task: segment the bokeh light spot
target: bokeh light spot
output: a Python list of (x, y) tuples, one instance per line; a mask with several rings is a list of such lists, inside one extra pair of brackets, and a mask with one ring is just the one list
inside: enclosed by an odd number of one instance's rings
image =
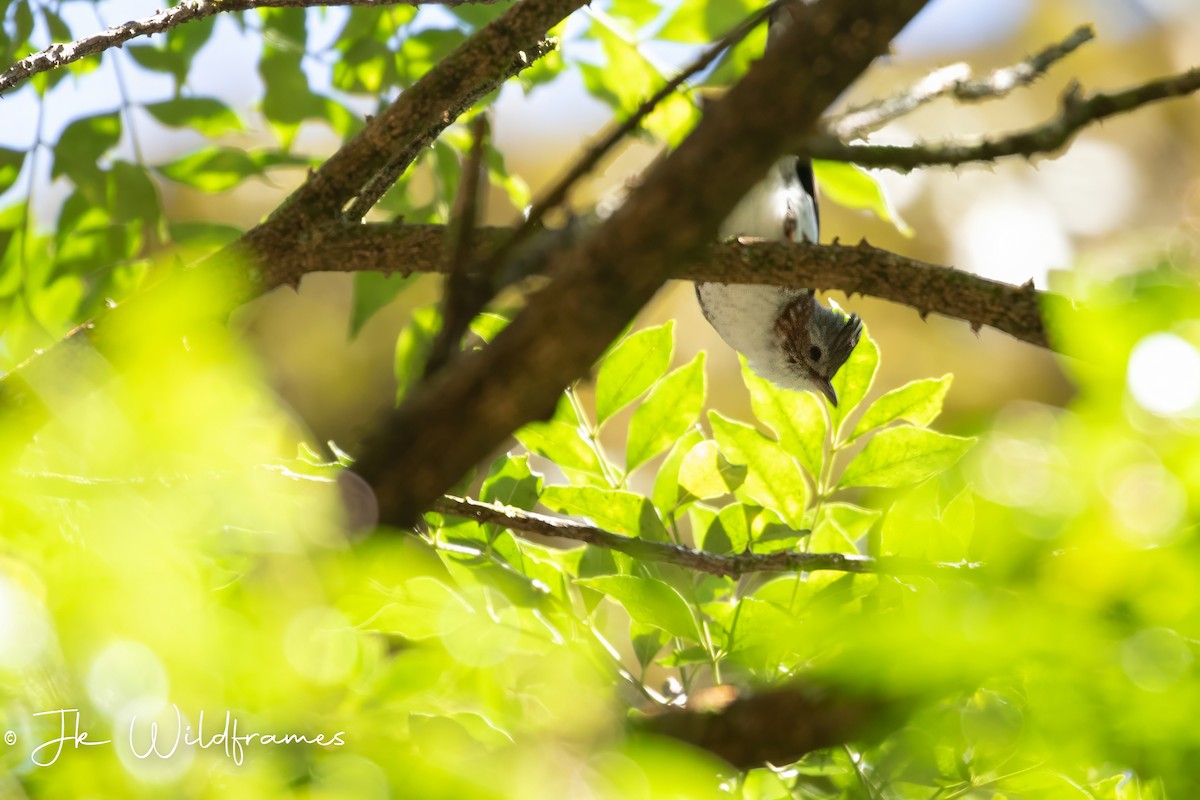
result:
[(169, 689), (167, 672), (158, 656), (146, 646), (136, 641), (117, 640), (104, 649), (93, 661), (87, 677), (87, 689), (93, 703), (99, 708), (114, 716), (134, 706), (155, 711), (165, 705)]
[(1139, 632), (1130, 637), (1123, 643), (1121, 651), (1121, 665), (1126, 674), (1135, 685), (1147, 691), (1164, 691), (1180, 680), (1191, 667), (1193, 660), (1188, 644), (1175, 631), (1165, 628), (1151, 628)]
[(1192, 344), (1173, 334), (1157, 333), (1143, 338), (1133, 349), (1128, 362), (1127, 382), (1130, 393), (1140, 406), (1153, 413), (1163, 415), (1174, 415), (1193, 409), (1200, 401), (1200, 354)]

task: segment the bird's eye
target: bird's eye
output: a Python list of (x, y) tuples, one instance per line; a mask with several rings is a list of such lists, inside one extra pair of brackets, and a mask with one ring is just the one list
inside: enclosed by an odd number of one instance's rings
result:
[(809, 355), (812, 361), (819, 361), (821, 357), (822, 353), (821, 349), (816, 346), (812, 346), (809, 350)]

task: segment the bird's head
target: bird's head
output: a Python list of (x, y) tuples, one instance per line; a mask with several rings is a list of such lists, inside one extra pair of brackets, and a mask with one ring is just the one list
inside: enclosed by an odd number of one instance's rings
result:
[(819, 303), (810, 291), (795, 299), (784, 307), (775, 322), (774, 330), (778, 347), (774, 363), (762, 365), (769, 374), (764, 376), (790, 389), (819, 391), (836, 407), (838, 400), (831, 382), (834, 376), (847, 360), (858, 342), (862, 331), (862, 322), (855, 313), (848, 317)]

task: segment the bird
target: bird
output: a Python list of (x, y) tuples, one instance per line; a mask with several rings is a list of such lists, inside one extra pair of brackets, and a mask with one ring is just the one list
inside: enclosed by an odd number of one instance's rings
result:
[[(763, 378), (788, 390), (820, 392), (836, 408), (838, 400), (831, 380), (848, 359), (862, 334), (862, 323), (857, 314), (847, 316), (820, 303), (811, 289), (798, 289), (756, 284), (697, 283), (696, 292), (703, 315), (728, 345), (745, 356), (752, 370)], [(819, 212), (811, 158), (788, 154), (775, 163), (764, 177), (742, 198), (720, 226), (720, 238), (751, 237), (798, 242), (819, 240)], [(775, 14), (769, 22), (768, 50), (786, 23), (786, 14)]]

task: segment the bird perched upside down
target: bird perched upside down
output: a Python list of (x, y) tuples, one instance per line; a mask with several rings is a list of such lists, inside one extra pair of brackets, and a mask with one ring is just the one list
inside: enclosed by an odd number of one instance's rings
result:
[[(848, 358), (861, 336), (862, 325), (858, 315), (846, 316), (819, 303), (811, 290), (751, 284), (697, 283), (696, 289), (702, 312), (727, 344), (745, 356), (754, 372), (785, 389), (819, 391), (836, 407), (837, 399), (831, 380)], [(818, 218), (810, 162), (792, 156), (779, 161), (765, 180), (754, 187), (729, 216), (721, 228), (722, 237), (739, 235), (788, 240), (817, 240)]]
[[(762, 377), (787, 389), (819, 391), (836, 407), (837, 399), (831, 380), (851, 354), (861, 335), (862, 325), (857, 315), (846, 316), (819, 303), (812, 290), (746, 284), (696, 283), (696, 291), (703, 313), (725, 342), (746, 357), (752, 369)], [(819, 218), (811, 160), (789, 155), (776, 163), (765, 177), (737, 205), (721, 226), (720, 237), (743, 236), (792, 241), (818, 241)], [(768, 48), (786, 23), (786, 13), (778, 13), (770, 21)]]

